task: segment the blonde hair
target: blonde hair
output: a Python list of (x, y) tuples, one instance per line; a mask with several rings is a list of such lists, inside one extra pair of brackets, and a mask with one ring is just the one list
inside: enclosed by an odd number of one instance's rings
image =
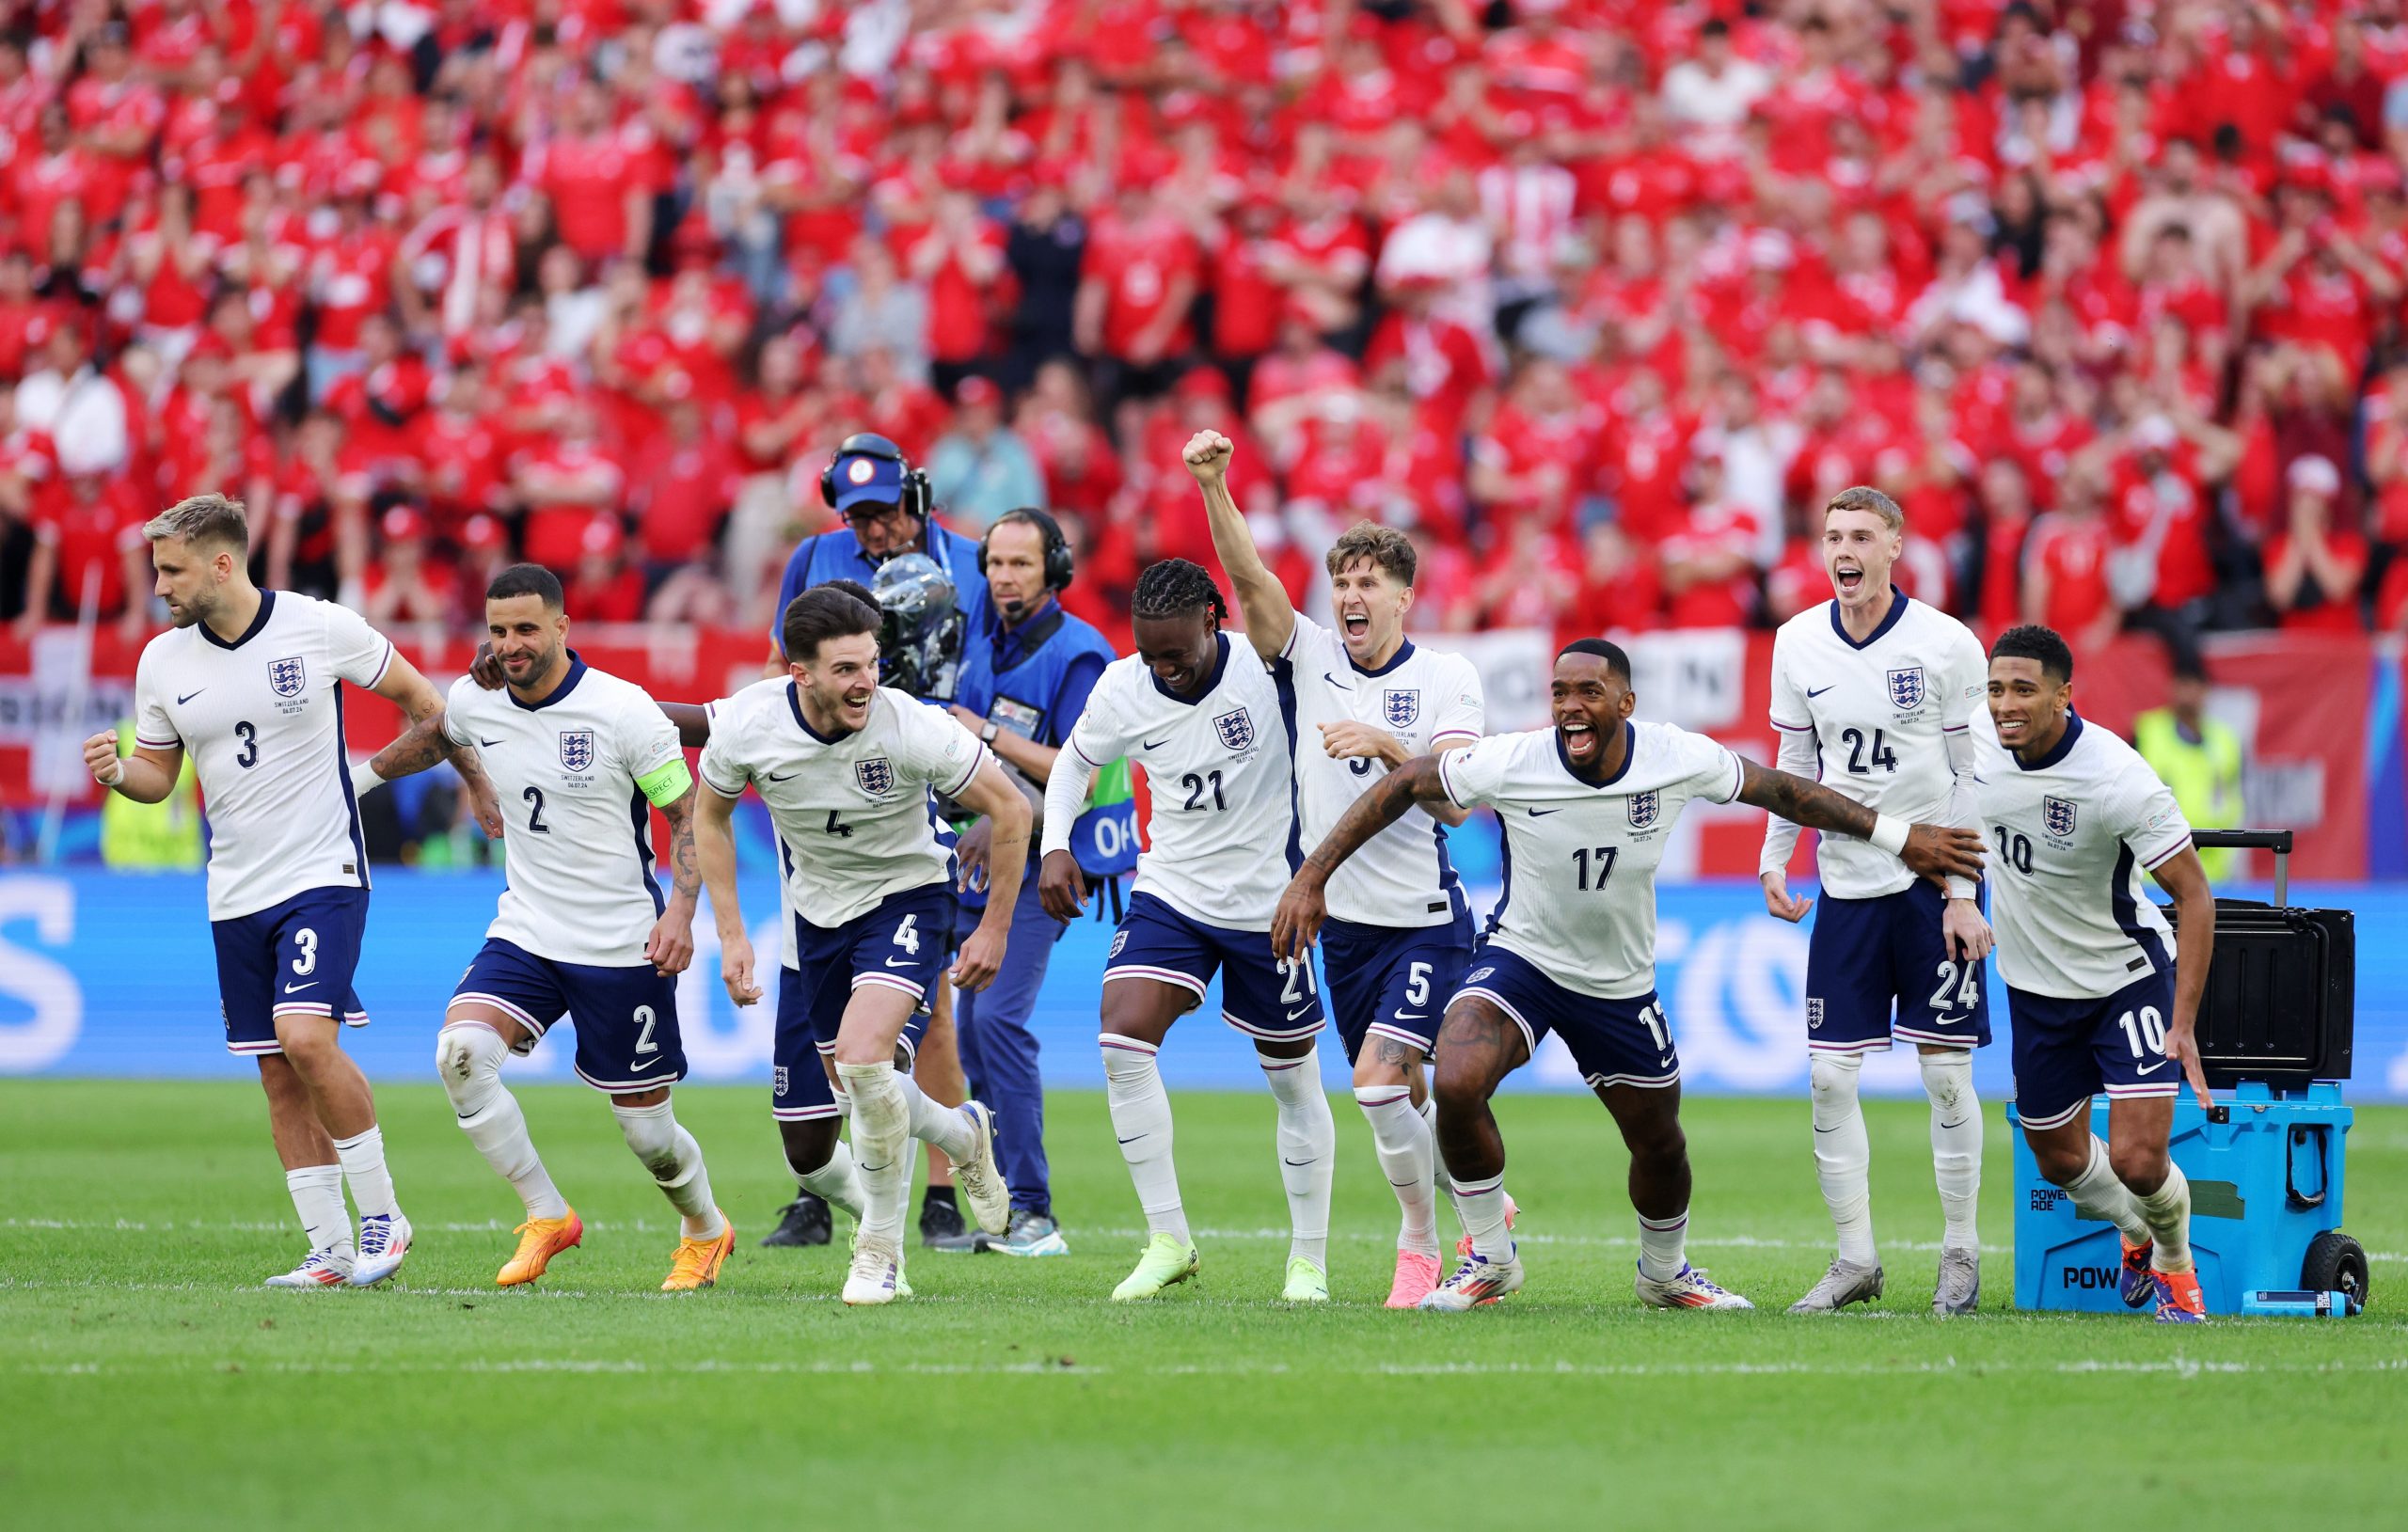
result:
[(1862, 511), (1877, 513), (1893, 534), (1902, 534), (1905, 521), (1903, 511), (1890, 496), (1871, 486), (1858, 485), (1843, 490), (1832, 498), (1826, 506), (1826, 517), (1832, 511)]
[(216, 545), (241, 554), (248, 550), (246, 513), (243, 503), (220, 494), (209, 493), (185, 498), (152, 518), (143, 526), (143, 535), (152, 543), (172, 539), (198, 545)]

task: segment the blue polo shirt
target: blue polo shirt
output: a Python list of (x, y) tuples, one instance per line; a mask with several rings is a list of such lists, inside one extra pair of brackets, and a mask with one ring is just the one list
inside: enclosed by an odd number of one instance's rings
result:
[[(785, 566), (769, 636), (783, 653), (783, 614), (794, 598), (811, 586), (835, 578), (852, 578), (866, 586), (873, 583), (879, 563), (863, 553), (857, 536), (849, 527), (842, 527), (803, 540)], [(958, 607), (965, 616), (970, 634), (984, 632), (990, 622), (986, 582), (979, 569), (977, 540), (958, 533), (931, 519), (927, 526), (924, 545), (919, 550), (927, 553), (954, 579)]]

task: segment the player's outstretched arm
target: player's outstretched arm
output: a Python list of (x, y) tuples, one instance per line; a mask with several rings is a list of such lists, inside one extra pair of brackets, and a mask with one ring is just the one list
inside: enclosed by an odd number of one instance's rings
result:
[(1229, 439), (1213, 431), (1196, 432), (1183, 450), (1184, 460), (1200, 489), (1216, 554), (1230, 580), (1243, 615), (1250, 645), (1265, 659), (1276, 657), (1286, 647), (1292, 632), (1296, 613), (1283, 587), (1263, 563), (1243, 516), (1228, 491), (1226, 476), (1234, 449)]
[(670, 865), (673, 877), (673, 892), (647, 940), (645, 956), (661, 975), (680, 974), (691, 962), (693, 952), (691, 926), (698, 901), (701, 880), (693, 828), (699, 786), (689, 782), (684, 795), (659, 807), (671, 829)]
[(442, 697), (410, 661), (395, 651), (372, 690), (402, 708), (415, 727), (431, 719), (437, 726), (434, 737), (467, 784), (476, 819), (489, 839), (502, 838), (503, 821), (496, 792), (472, 747), (459, 744), (439, 732), (444, 706)]
[[(1039, 899), (1041, 908), (1054, 919), (1065, 922), (1074, 920), (1084, 911), (1088, 890), (1069, 846), (1071, 830), (1088, 795), (1095, 769), (1078, 747), (1075, 728), (1071, 747), (1059, 751), (1044, 795), (1042, 854), (1039, 870)], [(990, 909), (997, 903), (990, 891)]]
[(1026, 798), (1006, 775), (1002, 766), (991, 757), (982, 762), (968, 786), (955, 798), (958, 802), (987, 818), (992, 825), (989, 861), (990, 881), (988, 907), (976, 929), (964, 940), (951, 979), (958, 987), (973, 991), (986, 987), (1001, 967), (1025, 863), (1032, 814)]
[(1327, 913), (1323, 890), (1336, 868), (1416, 803), (1450, 802), (1439, 770), (1440, 756), (1432, 754), (1413, 758), (1361, 795), (1321, 844), (1307, 858), (1279, 900), (1271, 935), (1275, 956), (1304, 961)]
[(656, 703), (659, 710), (676, 729), (682, 748), (698, 750), (707, 746), (712, 732), (707, 704)]
[(164, 801), (171, 792), (183, 765), (182, 746), (155, 747), (138, 744), (133, 756), (119, 757), (116, 732), (101, 732), (84, 741), (84, 762), (95, 780), (103, 788), (110, 788), (137, 802), (152, 804)]
[(1914, 872), (1927, 877), (1981, 877), (1983, 845), (1977, 833), (1962, 829), (1918, 823), (1909, 826), (1854, 802), (1822, 784), (1784, 772), (1769, 769), (1741, 758), (1742, 780), (1736, 799), (1806, 827), (1867, 840), (1898, 857)]
[(763, 992), (753, 979), (753, 955), (741, 909), (737, 882), (732, 816), (737, 799), (719, 793), (705, 782), (699, 785), (693, 825), (694, 850), (702, 883), (709, 891), (721, 954), (722, 981), (733, 1003), (742, 1007), (760, 1001)]
[(2178, 1063), (2204, 1108), (2212, 1104), (2195, 1041), (2195, 1026), (2211, 959), (2214, 940), (2215, 910), (2212, 891), (2194, 850), (2186, 847), (2151, 871), (2153, 878), (2173, 896), (2177, 913), (2177, 945), (2174, 1004), (2165, 1040), (2165, 1055)]

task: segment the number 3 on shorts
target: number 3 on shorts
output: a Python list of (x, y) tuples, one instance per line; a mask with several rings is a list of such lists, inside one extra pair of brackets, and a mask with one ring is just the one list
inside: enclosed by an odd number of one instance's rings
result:
[(916, 956), (919, 945), (919, 937), (916, 931), (916, 913), (905, 915), (895, 931), (892, 941), (895, 946), (909, 955)]

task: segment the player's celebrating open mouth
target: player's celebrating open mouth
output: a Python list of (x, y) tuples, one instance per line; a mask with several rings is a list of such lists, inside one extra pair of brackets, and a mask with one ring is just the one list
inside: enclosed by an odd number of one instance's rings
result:
[[(2213, 951), (2215, 903), (2176, 798), (2135, 750), (2105, 730), (2088, 726), (2072, 709), (2072, 653), (2054, 631), (2027, 625), (2004, 632), (1991, 648), (1986, 729), (1977, 724), (1981, 821), (1990, 828), (1999, 970), (2009, 992), (2018, 1114), (2042, 1176), (2068, 1191), (2083, 1215), (2114, 1223), (2123, 1234), (2121, 1297), (2135, 1309), (2153, 1303), (2160, 1322), (2200, 1322), (2206, 1310), (2188, 1243), (2189, 1184), (2168, 1152), (2173, 1109), (2183, 1078), (2210, 1104), (2194, 1032)], [(2167, 923), (2139, 881), (2144, 868), (2174, 897), (2179, 917), (2175, 955), (2166, 955)], [(2090, 1098), (2102, 1088), (2110, 1100), (2110, 1142), (2102, 1144), (2090, 1129)]]
[[(368, 1081), (337, 1045), (341, 1026), (369, 1021), (352, 985), (364, 934), (370, 882), (362, 827), (342, 743), (343, 683), (371, 689), (420, 719), (440, 712), (440, 697), (387, 640), (348, 608), (293, 593), (257, 590), (246, 574), (247, 525), (241, 503), (205, 494), (177, 503), (143, 528), (174, 626), (146, 645), (135, 674), (136, 752), (120, 761), (113, 731), (86, 740), (84, 757), (96, 781), (141, 803), (166, 798), (190, 750), (211, 823), (208, 894), (228, 1050), (257, 1058), (276, 1144), (311, 1252), (293, 1272), (268, 1279), (274, 1287), (369, 1286), (396, 1272), (410, 1244), (411, 1227), (397, 1205)], [(455, 753), (487, 833), (498, 832), (492, 791), (471, 751)], [(342, 1194), (346, 1179), (359, 1215), (356, 1248)]]
[(1082, 908), (1086, 890), (1070, 848), (1070, 831), (1099, 766), (1126, 757), (1143, 765), (1153, 783), (1148, 846), (1139, 857), (1133, 892), (1107, 958), (1099, 1009), (1112, 1122), (1149, 1226), (1149, 1244), (1114, 1298), (1149, 1299), (1195, 1273), (1198, 1263), (1172, 1159), (1172, 1120), (1156, 1057), (1172, 1023), (1202, 1002), (1216, 971), (1223, 980), (1224, 1021), (1251, 1037), (1276, 1104), (1278, 1150), (1292, 1234), (1283, 1295), (1288, 1301), (1325, 1302), (1327, 1231), (1336, 1129), (1320, 1077), (1315, 1041), (1323, 1015), (1309, 959), (1275, 962), (1265, 936), (1294, 853), (1291, 751), (1279, 688), (1261, 660), (1220, 628), (1227, 609), (1209, 574), (1189, 561), (1169, 559), (1148, 567), (1134, 588), (1132, 623), (1138, 653), (1105, 667), (1048, 782), (1039, 892), (1049, 914), (1068, 921)]
[[(1864, 1054), (1890, 1049), (1893, 1037), (1915, 1044), (1931, 1108), (1930, 1141), (1944, 1224), (1933, 1308), (1941, 1315), (1972, 1312), (1979, 1299), (1979, 1251), (1975, 1219), (1983, 1134), (1971, 1056), (1990, 1035), (1981, 964), (1992, 942), (1972, 878), (1951, 879), (1944, 892), (1862, 842), (1823, 838), (1816, 853), (1823, 897), (1812, 929), (1805, 992), (1816, 1173), (1838, 1236), (1835, 1260), (1791, 1313), (1827, 1312), (1880, 1295), (1884, 1281), (1869, 1212), (1869, 1144), (1857, 1093)], [(1886, 494), (1859, 486), (1837, 494), (1825, 508), (1821, 550), (1836, 596), (1790, 619), (1774, 639), (1770, 710), (1782, 770), (1821, 781), (1851, 799), (1897, 817), (1973, 826), (1970, 719), (1983, 691), (1985, 661), (1977, 640), (1957, 621), (1893, 589), (1889, 574), (1903, 546), (1903, 513)], [(1759, 870), (1769, 912), (1798, 922), (1817, 901), (1791, 896), (1785, 879), (1798, 828), (1777, 817), (1768, 826)]]
[[(466, 676), (453, 684), (442, 714), (420, 722), (370, 763), (383, 779), (426, 769), (452, 744), (479, 749), (510, 812), (508, 879), (494, 923), (450, 1002), (436, 1045), (437, 1070), (464, 1132), (526, 1205), (518, 1247), (497, 1278), (505, 1287), (536, 1280), (555, 1255), (580, 1242), (583, 1224), (551, 1180), (499, 1072), (506, 1056), (529, 1052), (565, 1011), (576, 1026), (578, 1076), (608, 1096), (625, 1141), (681, 1216), (681, 1237), (663, 1290), (711, 1287), (734, 1243), (734, 1229), (715, 1204), (699, 1144), (674, 1118), (670, 1087), (685, 1074), (674, 983), (692, 957), (690, 931), (700, 883), (692, 840), (693, 782), (674, 728), (640, 687), (587, 666), (570, 647), (562, 584), (542, 565), (505, 568), (486, 591), (487, 630), (506, 687), (489, 692)], [(655, 872), (647, 803), (660, 808), (671, 829), (673, 893), (664, 900)]]
[[(785, 893), (794, 916), (784, 936), (773, 1056), (773, 1112), (790, 1167), (805, 1186), (860, 1221), (843, 1302), (876, 1305), (904, 1295), (901, 1240), (913, 1138), (935, 1145), (952, 1160), (980, 1228), (1005, 1234), (1010, 1196), (993, 1161), (991, 1114), (974, 1100), (956, 1109), (932, 1104), (896, 1063), (943, 971), (955, 904), (951, 836), (933, 813), (932, 790), (993, 819), (990, 905), (979, 926), (963, 941), (951, 981), (972, 991), (989, 985), (1001, 963), (1026, 851), (1030, 808), (981, 743), (950, 715), (878, 683), (879, 611), (862, 586), (840, 580), (808, 589), (789, 602), (781, 631), (789, 675), (758, 682), (713, 706), (710, 739), (702, 755), (697, 849), (721, 940), (722, 981), (738, 1006), (761, 999), (737, 893), (731, 813), (748, 782), (768, 807), (784, 861)], [(848, 1093), (854, 1126), (852, 1155), (838, 1141), (837, 1087)]]
[[(1209, 430), (1191, 438), (1183, 455), (1201, 490), (1215, 547), (1245, 620), (1246, 639), (1264, 660), (1277, 663), (1295, 707), (1294, 767), (1302, 844), (1318, 844), (1366, 789), (1418, 754), (1463, 748), (1481, 736), (1484, 706), (1478, 671), (1463, 656), (1419, 649), (1404, 638), (1402, 623), (1412, 604), (1417, 555), (1403, 533), (1366, 522), (1341, 535), (1326, 558), (1338, 633), (1297, 612), (1282, 586), (1263, 564), (1226, 482), (1233, 445)], [(1446, 828), (1462, 823), (1464, 811), (1441, 803), (1412, 807), (1332, 877), (1323, 943), (1329, 1003), (1354, 1071), (1354, 1093), (1402, 1213), (1388, 1307), (1414, 1308), (1441, 1277), (1435, 1219), (1435, 1159), (1425, 1072), (1441, 1006), (1462, 977), (1473, 942), (1468, 908), (1447, 851)]]
[(1749, 763), (1711, 739), (1668, 724), (1634, 723), (1628, 660), (1615, 644), (1581, 639), (1558, 655), (1550, 685), (1555, 728), (1492, 736), (1459, 751), (1416, 758), (1366, 792), (1311, 855), (1279, 902), (1273, 950), (1300, 959), (1323, 923), (1325, 889), (1333, 871), (1415, 802), (1493, 807), (1507, 830), (1507, 881), (1470, 971), (1446, 1009), (1436, 1053), (1437, 1137), (1473, 1248), (1421, 1307), (1458, 1312), (1518, 1289), (1525, 1279), (1502, 1205), (1504, 1145), (1488, 1100), (1507, 1074), (1529, 1059), (1548, 1031), (1560, 1032), (1585, 1079), (1615, 1117), (1630, 1154), (1629, 1191), (1639, 1220), (1638, 1296), (1654, 1307), (1751, 1307), (1687, 1265), (1684, 1251), (1691, 1177), (1679, 1119), (1678, 1053), (1655, 986), (1656, 871), (1679, 814), (1690, 798), (1744, 802), (1826, 831), (1867, 839), (1922, 876), (1974, 875), (1981, 844), (1972, 832), (1882, 816), (1812, 782)]

